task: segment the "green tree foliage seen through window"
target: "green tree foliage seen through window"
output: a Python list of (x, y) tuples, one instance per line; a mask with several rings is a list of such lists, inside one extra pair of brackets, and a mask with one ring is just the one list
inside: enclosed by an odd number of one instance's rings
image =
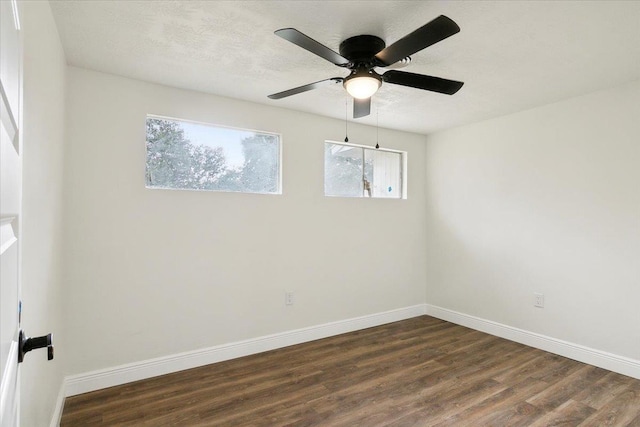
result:
[(271, 134), (252, 133), (241, 140), (242, 163), (228, 161), (223, 146), (195, 144), (188, 139), (180, 122), (166, 119), (148, 118), (146, 130), (147, 165), (146, 170), (146, 187), (163, 188), (264, 193), (277, 193), (279, 186), (279, 137)]

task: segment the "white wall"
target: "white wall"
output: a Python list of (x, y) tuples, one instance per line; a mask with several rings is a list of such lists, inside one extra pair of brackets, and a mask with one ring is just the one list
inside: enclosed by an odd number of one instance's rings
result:
[[(631, 84), (511, 115), (430, 135), (427, 140), (426, 165), (427, 199), (427, 303), (437, 306), (640, 361), (640, 135), (640, 82)], [(545, 294), (545, 309), (533, 308), (534, 292)]]
[(61, 311), (62, 223), (63, 157), (66, 62), (48, 2), (23, 2), (22, 26), (24, 37), (24, 94), (23, 213), (23, 259), (22, 292), (23, 308), (22, 327), (28, 335), (35, 336), (53, 332), (56, 354), (53, 361), (47, 361), (46, 349), (29, 353), (21, 367), (21, 417), (23, 426), (40, 426), (49, 425), (63, 378), (64, 347), (61, 343), (64, 336)]
[[(65, 308), (68, 333), (69, 375), (378, 312), (424, 303), (425, 274), (424, 136), (381, 129), (381, 145), (409, 151), (409, 200), (383, 200), (328, 198), (323, 196), (323, 140), (343, 140), (344, 122), (262, 105), (170, 88), (71, 67), (68, 71), (68, 131), (66, 189), (67, 198), (65, 292), (68, 296)], [(151, 190), (145, 188), (145, 117), (148, 113), (283, 134), (283, 196), (227, 193)], [(354, 143), (375, 145), (375, 128), (350, 125), (349, 138)], [(284, 307), (284, 291), (295, 291), (295, 306)]]

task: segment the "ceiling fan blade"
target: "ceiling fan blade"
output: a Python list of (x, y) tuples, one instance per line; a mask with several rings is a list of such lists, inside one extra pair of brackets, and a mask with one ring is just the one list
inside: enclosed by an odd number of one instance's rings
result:
[(460, 28), (454, 21), (444, 15), (443, 14), (387, 47), (374, 56), (384, 65), (390, 65), (442, 40), (443, 40), (459, 32)]
[(318, 56), (319, 56), (332, 63), (339, 66), (346, 66), (349, 62), (349, 60), (327, 47), (297, 30), (293, 28), (286, 28), (275, 31), (275, 34), (284, 39), (301, 47)]
[(364, 117), (370, 114), (371, 98), (361, 99), (353, 98), (354, 104), (353, 115), (354, 119)]
[(322, 87), (326, 86), (330, 86), (342, 82), (343, 80), (342, 78), (336, 77), (312, 83), (298, 87), (274, 94), (268, 95), (268, 98), (273, 99), (279, 99), (283, 98), (308, 91)]
[(394, 70), (390, 70), (383, 74), (382, 78), (384, 82), (406, 86), (451, 95), (455, 94), (463, 85), (465, 83), (462, 82), (424, 75)]

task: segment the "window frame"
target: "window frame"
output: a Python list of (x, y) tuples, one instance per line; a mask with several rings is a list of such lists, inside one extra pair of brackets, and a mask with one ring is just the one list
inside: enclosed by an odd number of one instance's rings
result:
[[(147, 113), (145, 117), (144, 158), (144, 175), (145, 189), (154, 190), (185, 191), (191, 191), (213, 193), (230, 193), (243, 194), (266, 195), (283, 195), (283, 135), (278, 132), (266, 131), (219, 124), (190, 119), (186, 119), (156, 114)], [(275, 192), (262, 192), (244, 191), (222, 190), (206, 189), (184, 188), (176, 188), (156, 186), (148, 186), (146, 182), (148, 154), (147, 148), (146, 129), (148, 119), (154, 119), (185, 123), (211, 127), (236, 131), (277, 136), (278, 140), (278, 151), (277, 160), (278, 164), (277, 181), (277, 188)]]
[[(364, 196), (364, 188), (363, 191), (363, 195), (359, 197), (326, 194), (325, 184), (326, 174), (326, 159), (323, 155), (323, 193), (325, 197), (355, 199), (398, 200), (406, 200), (408, 197), (408, 177), (407, 173), (408, 153), (407, 151), (388, 148), (377, 148), (373, 146), (348, 142), (331, 140), (324, 140), (323, 145), (323, 153), (326, 148), (326, 144), (340, 145), (350, 147), (359, 148), (363, 149), (363, 162), (365, 158), (365, 150), (395, 153), (400, 155), (400, 171), (401, 193), (400, 197), (384, 197)], [(363, 165), (363, 180), (364, 178), (364, 163)]]

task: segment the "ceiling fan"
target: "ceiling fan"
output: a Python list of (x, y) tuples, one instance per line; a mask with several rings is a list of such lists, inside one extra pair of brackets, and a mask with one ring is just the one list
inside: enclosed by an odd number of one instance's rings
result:
[(441, 15), (388, 47), (380, 37), (369, 35), (361, 35), (348, 38), (340, 43), (338, 53), (293, 28), (286, 28), (275, 31), (276, 35), (309, 51), (338, 66), (350, 70), (348, 77), (335, 77), (319, 81), (270, 95), (269, 99), (279, 99), (322, 87), (342, 83), (347, 91), (354, 99), (354, 119), (370, 115), (371, 97), (384, 82), (452, 95), (463, 86), (462, 82), (425, 75), (406, 72), (392, 69), (380, 74), (375, 71), (375, 67), (388, 68), (395, 64), (409, 63), (411, 55), (459, 32), (459, 26), (448, 17)]

